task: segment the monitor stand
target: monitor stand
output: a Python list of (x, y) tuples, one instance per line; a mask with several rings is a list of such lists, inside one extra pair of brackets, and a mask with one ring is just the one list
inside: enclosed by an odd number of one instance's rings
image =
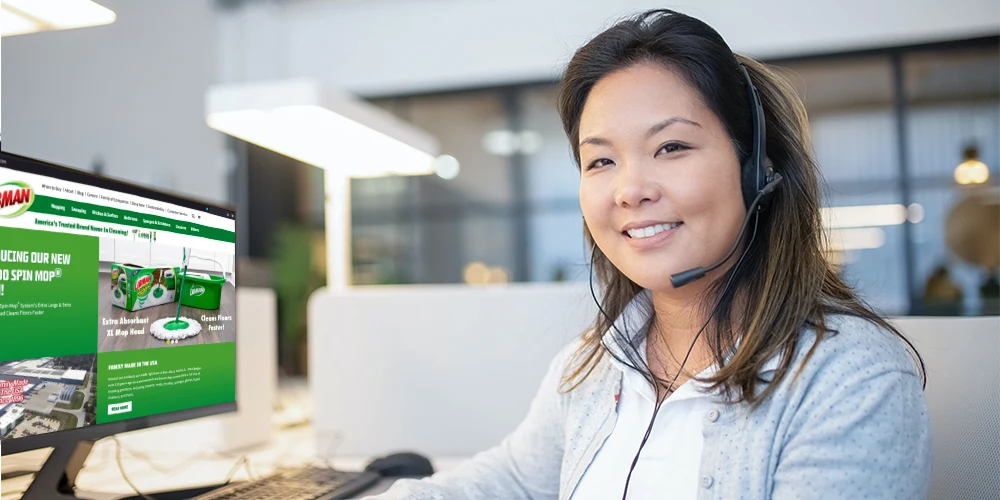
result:
[[(21, 498), (25, 500), (76, 500), (80, 497), (75, 496), (75, 481), (85, 462), (94, 444), (94, 441), (81, 441), (74, 443), (69, 443), (55, 447)], [(163, 492), (143, 492), (145, 496), (128, 496), (119, 500), (142, 500), (146, 498), (157, 500), (186, 500), (219, 488), (221, 484), (182, 490)]]

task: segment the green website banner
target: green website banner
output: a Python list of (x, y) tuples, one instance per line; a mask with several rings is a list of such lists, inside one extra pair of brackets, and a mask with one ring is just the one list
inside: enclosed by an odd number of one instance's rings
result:
[(0, 227), (0, 332), (0, 361), (4, 361), (92, 353), (97, 352), (98, 304), (98, 237)]
[(98, 353), (97, 390), (97, 423), (111, 422), (222, 403), (234, 402), (236, 398), (236, 359), (235, 342), (215, 343), (103, 353)]
[(93, 221), (118, 224), (154, 230), (158, 230), (234, 243), (235, 239), (235, 232), (199, 224), (190, 223), (186, 221), (122, 209), (40, 195), (36, 195), (28, 211), (41, 214), (55, 215)]

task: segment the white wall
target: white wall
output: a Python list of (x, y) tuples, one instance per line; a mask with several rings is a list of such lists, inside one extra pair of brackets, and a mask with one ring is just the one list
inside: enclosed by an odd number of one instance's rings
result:
[(297, 0), (282, 4), (258, 3), (225, 14), (221, 23), (224, 63), (222, 79), (228, 81), (295, 76), (318, 77), (363, 95), (379, 95), (554, 78), (577, 47), (622, 15), (665, 5), (695, 16), (715, 27), (735, 50), (761, 57), (770, 57), (914, 43), (997, 33), (1000, 5), (996, 0), (847, 0), (835, 2), (708, 0), (680, 3), (643, 0), (400, 0)]
[(2, 38), (3, 82), (7, 105), (3, 115), (4, 150), (88, 170), (97, 156), (103, 157), (106, 175), (218, 202), (226, 198), (224, 137), (204, 124), (204, 91), (218, 76), (218, 23), (212, 0), (106, 0), (100, 2), (116, 12), (117, 22), (106, 26)]

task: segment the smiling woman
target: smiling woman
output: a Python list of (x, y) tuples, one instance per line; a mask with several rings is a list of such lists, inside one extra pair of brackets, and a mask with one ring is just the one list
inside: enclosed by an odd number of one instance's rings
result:
[[(719, 259), (729, 247), (744, 218), (745, 208), (740, 197), (732, 195), (740, 190), (740, 164), (734, 144), (721, 121), (702, 101), (696, 90), (686, 83), (681, 76), (654, 62), (629, 67), (609, 75), (593, 86), (580, 118), (580, 161), (583, 169), (580, 186), (580, 200), (587, 226), (598, 247), (627, 275), (634, 276), (636, 283), (650, 290), (670, 285), (670, 275)], [(684, 288), (685, 295), (693, 298), (698, 286)]]
[(458, 468), (422, 481), (401, 481), (382, 498), (503, 498), (595, 500), (612, 498), (763, 499), (838, 498), (923, 498), (929, 481), (929, 427), (922, 389), (923, 363), (904, 337), (855, 295), (824, 257), (820, 213), (820, 176), (812, 156), (805, 110), (791, 86), (760, 62), (733, 53), (717, 32), (697, 19), (667, 10), (654, 10), (620, 21), (575, 52), (562, 80), (558, 109), (580, 171), (579, 196), (595, 275), (600, 284), (599, 313), (591, 328), (554, 360), (525, 421), (499, 445)]

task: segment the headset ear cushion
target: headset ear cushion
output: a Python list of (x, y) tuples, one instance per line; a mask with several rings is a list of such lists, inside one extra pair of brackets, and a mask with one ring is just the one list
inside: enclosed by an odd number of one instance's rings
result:
[[(773, 167), (773, 163), (770, 158), (764, 158), (764, 171), (762, 172), (760, 185), (757, 184), (757, 172), (751, 159), (744, 163), (741, 174), (741, 189), (745, 207), (748, 209), (757, 195), (765, 186), (773, 181), (775, 177), (775, 172)], [(761, 208), (764, 208), (762, 203)]]
[(754, 163), (751, 157), (743, 164), (741, 174), (741, 189), (745, 207), (748, 209), (762, 186), (757, 186), (757, 175)]

